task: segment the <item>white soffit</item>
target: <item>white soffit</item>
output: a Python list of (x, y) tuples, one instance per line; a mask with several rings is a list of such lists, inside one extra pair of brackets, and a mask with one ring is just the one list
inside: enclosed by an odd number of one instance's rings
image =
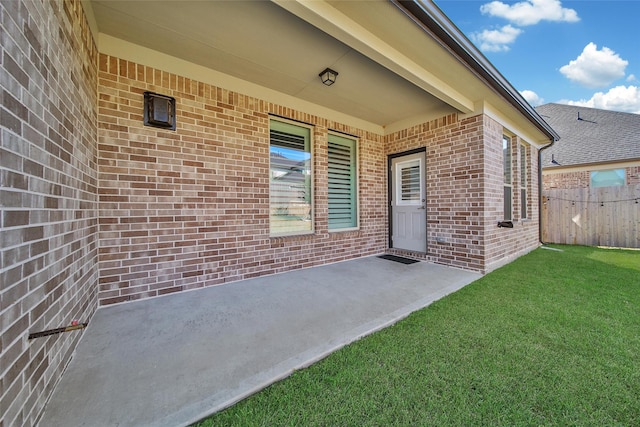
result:
[[(391, 127), (412, 117), (435, 118), (458, 111), (469, 112), (473, 103), (386, 43), (331, 5), (323, 2), (311, 2), (327, 9), (328, 16), (315, 18), (326, 23), (335, 17), (348, 28), (344, 32), (334, 25), (327, 25), (323, 28), (269, 1), (141, 1), (91, 0), (101, 40), (118, 40), (165, 55), (211, 70), (247, 83), (245, 89), (261, 87), (283, 96), (263, 98), (295, 109), (302, 103), (319, 107), (312, 111), (307, 108), (303, 110), (313, 114), (319, 110), (333, 110), (336, 114), (324, 117), (351, 116), (357, 121), (370, 123), (367, 129)], [(414, 25), (399, 9), (387, 2), (344, 2), (362, 10), (370, 8), (390, 14), (405, 27)], [(337, 83), (328, 88), (319, 81), (318, 73), (328, 66), (339, 72)], [(172, 72), (169, 60), (162, 67), (151, 64), (147, 56), (139, 52), (137, 57), (133, 56), (126, 59)], [(121, 57), (115, 44), (99, 42), (99, 52)], [(244, 94), (258, 97), (262, 93), (255, 90)], [(222, 81), (214, 79), (206, 81), (223, 87)], [(297, 5), (306, 11), (305, 5), (291, 1), (291, 6)], [(356, 35), (346, 37), (344, 33), (350, 34), (353, 27)], [(238, 90), (236, 85), (227, 89)], [(300, 102), (292, 104), (294, 98)]]
[(372, 122), (313, 103), (301, 99), (212, 69), (154, 50), (100, 33), (98, 44), (101, 53), (144, 65), (215, 86), (277, 104), (282, 105), (342, 123), (348, 124), (360, 129), (378, 134), (384, 134), (384, 128)]
[[(330, 3), (319, 1), (289, 0), (271, 0), (282, 7), (346, 44), (353, 47), (363, 54), (463, 113), (471, 113), (474, 108), (474, 101), (449, 85), (404, 53), (381, 38), (383, 34), (371, 32), (357, 20), (373, 16), (379, 17), (374, 24), (381, 25), (376, 29), (384, 28), (388, 31), (385, 35), (392, 35), (392, 27), (412, 45), (422, 49), (422, 57), (436, 49), (441, 54), (446, 52), (433, 43), (427, 46), (428, 35), (412, 33), (416, 38), (408, 39), (409, 34), (408, 29), (414, 27), (413, 23), (388, 2), (335, 1)], [(445, 62), (451, 66), (453, 59), (449, 56)], [(395, 26), (390, 24), (390, 20), (399, 21)], [(349, 16), (340, 10), (350, 11)]]

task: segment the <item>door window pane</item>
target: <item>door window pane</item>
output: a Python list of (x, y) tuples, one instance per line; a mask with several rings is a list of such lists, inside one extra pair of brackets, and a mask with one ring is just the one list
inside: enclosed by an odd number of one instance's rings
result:
[(397, 182), (396, 197), (398, 205), (417, 205), (422, 203), (422, 181), (420, 160), (413, 160), (402, 163), (399, 163), (397, 167)]

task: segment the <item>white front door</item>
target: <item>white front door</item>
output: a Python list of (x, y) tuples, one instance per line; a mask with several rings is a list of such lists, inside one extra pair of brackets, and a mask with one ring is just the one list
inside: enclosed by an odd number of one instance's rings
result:
[(392, 221), (391, 240), (391, 248), (402, 249), (426, 253), (427, 246), (426, 231), (426, 202), (425, 179), (425, 153), (421, 152), (400, 157), (393, 158), (391, 162), (391, 217)]

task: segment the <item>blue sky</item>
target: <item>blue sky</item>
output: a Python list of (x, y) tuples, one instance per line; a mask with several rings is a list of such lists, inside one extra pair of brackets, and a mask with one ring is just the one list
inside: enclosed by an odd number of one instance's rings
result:
[(461, 31), (466, 35), (525, 98), (534, 106), (552, 102), (640, 114), (640, 0), (589, 0), (573, 1), (551, 0), (489, 1), (467, 0), (434, 0)]

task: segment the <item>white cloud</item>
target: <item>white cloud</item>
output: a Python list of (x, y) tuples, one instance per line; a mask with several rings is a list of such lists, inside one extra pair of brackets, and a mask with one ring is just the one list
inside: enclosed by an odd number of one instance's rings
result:
[(595, 93), (590, 100), (571, 101), (565, 100), (559, 102), (561, 103), (571, 105), (608, 110), (640, 114), (640, 88), (636, 86), (631, 85), (629, 86), (618, 86), (611, 89), (607, 93), (599, 92)]
[(533, 106), (538, 106), (544, 103), (544, 99), (542, 98), (537, 94), (533, 91), (529, 90), (524, 90), (519, 93), (525, 98), (527, 102)]
[(633, 82), (637, 81), (637, 79), (634, 74), (630, 74), (626, 79), (627, 82)]
[(509, 5), (499, 1), (495, 1), (482, 5), (480, 9), (481, 13), (497, 17), (504, 18), (517, 25), (522, 26), (533, 25), (545, 20), (556, 22), (576, 22), (580, 20), (575, 10), (562, 7), (560, 0), (526, 0), (524, 1)]
[(516, 39), (523, 31), (510, 25), (506, 25), (499, 29), (495, 30), (484, 30), (480, 33), (471, 34), (472, 40), (477, 44), (482, 51), (489, 51), (494, 52), (507, 51), (510, 49), (510, 45), (514, 43)]
[(625, 69), (629, 62), (624, 60), (616, 53), (607, 47), (603, 47), (602, 50), (598, 50), (596, 45), (591, 41), (576, 59), (561, 67), (559, 71), (569, 79), (586, 87), (595, 88), (607, 86), (625, 75)]

